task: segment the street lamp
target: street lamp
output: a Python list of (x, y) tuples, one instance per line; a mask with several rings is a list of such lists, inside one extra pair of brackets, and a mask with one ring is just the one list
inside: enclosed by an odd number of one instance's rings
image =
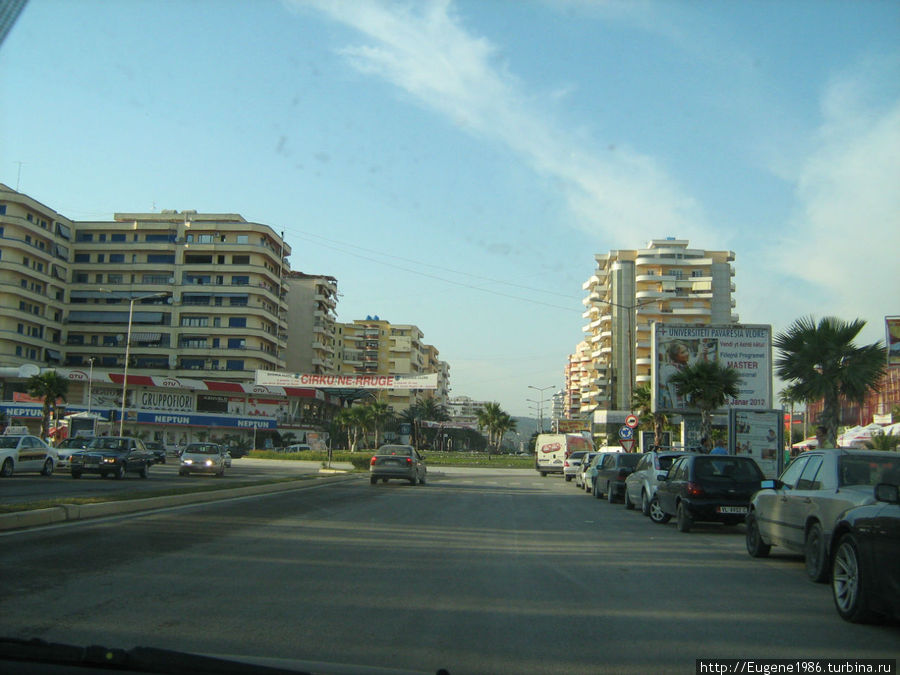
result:
[(94, 357), (89, 357), (89, 371), (88, 394), (88, 414), (92, 413), (91, 412), (92, 400), (92, 377), (94, 361)]
[(170, 292), (160, 292), (156, 293), (131, 297), (129, 300), (129, 314), (127, 328), (125, 351), (125, 359), (123, 373), (123, 380), (121, 402), (119, 432), (119, 436), (123, 435), (124, 420), (127, 391), (127, 386), (128, 368), (130, 356), (130, 344), (132, 331), (133, 313), (134, 304), (136, 301), (159, 297), (170, 296)]
[(538, 387), (531, 385), (527, 387), (539, 391), (540, 395), (539, 412), (539, 417), (540, 433), (543, 433), (543, 392), (550, 389), (554, 388), (555, 385), (551, 385), (544, 387)]

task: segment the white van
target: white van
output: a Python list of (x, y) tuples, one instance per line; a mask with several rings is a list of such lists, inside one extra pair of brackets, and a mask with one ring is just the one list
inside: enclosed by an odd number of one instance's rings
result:
[(543, 477), (550, 473), (564, 474), (564, 461), (574, 450), (592, 452), (594, 449), (591, 441), (579, 434), (538, 434), (535, 444), (535, 468)]

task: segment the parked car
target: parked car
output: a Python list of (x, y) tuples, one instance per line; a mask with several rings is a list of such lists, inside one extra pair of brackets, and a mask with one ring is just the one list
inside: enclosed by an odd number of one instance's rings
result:
[(804, 453), (792, 461), (777, 480), (763, 481), (761, 490), (752, 498), (747, 519), (746, 542), (748, 553), (754, 557), (766, 557), (773, 545), (804, 554), (807, 574), (813, 581), (824, 582), (830, 573), (828, 555), (835, 525), (842, 513), (850, 508), (875, 503), (873, 487), (881, 482), (894, 483), (900, 470), (900, 454), (875, 451), (839, 449), (821, 449)]
[(90, 444), (92, 437), (74, 437), (65, 439), (60, 442), (55, 446), (58, 457), (56, 468), (61, 469), (70, 469), (70, 459), (72, 453), (85, 448)]
[(830, 554), (833, 599), (838, 615), (850, 622), (869, 622), (882, 615), (900, 619), (900, 565), (896, 564), (900, 557), (900, 488), (897, 484), (881, 483), (874, 488), (875, 504), (856, 507), (845, 512), (835, 525)]
[(210, 473), (222, 478), (225, 473), (225, 451), (223, 447), (214, 443), (198, 442), (188, 444), (182, 452), (180, 460), (179, 475), (187, 476), (193, 473)]
[(577, 471), (575, 475), (575, 486), (584, 490), (584, 481), (585, 473), (589, 468), (591, 460), (599, 453), (596, 452), (586, 452), (579, 462)]
[(760, 488), (764, 475), (754, 460), (748, 457), (686, 453), (681, 457), (675, 460), (664, 478), (660, 478), (658, 488), (654, 500), (664, 515), (660, 522), (667, 522), (672, 516), (676, 516), (679, 531), (688, 532), (695, 522), (721, 522), (731, 526), (743, 522), (748, 511), (751, 498)]
[(78, 479), (85, 473), (96, 473), (102, 478), (112, 474), (116, 479), (123, 479), (127, 472), (135, 472), (145, 479), (149, 476), (149, 468), (152, 462), (151, 456), (141, 439), (130, 437), (109, 437), (95, 437), (86, 448), (72, 453), (70, 460), (70, 470), (73, 478)]
[(657, 522), (663, 513), (657, 508), (651, 515), (651, 504), (659, 483), (660, 476), (664, 476), (675, 460), (684, 455), (682, 451), (659, 451), (653, 450), (643, 454), (635, 467), (634, 472), (626, 477), (623, 499), (626, 508), (631, 509), (640, 504), (642, 514), (650, 516)]
[(423, 456), (411, 445), (390, 444), (380, 447), (370, 461), (370, 483), (374, 485), (379, 479), (386, 483), (390, 479), (402, 479), (407, 480), (413, 485), (419, 483), (424, 485), (426, 481), (427, 468)]
[(599, 451), (593, 456), (585, 469), (584, 478), (584, 488), (586, 492), (593, 494), (593, 490), (594, 478), (597, 476), (598, 466), (602, 461), (605, 455), (614, 453), (611, 451)]
[(38, 437), (28, 434), (5, 434), (0, 437), (0, 477), (11, 477), (15, 472), (36, 471), (46, 476), (52, 475), (58, 460), (58, 452)]
[(568, 455), (563, 462), (563, 473), (566, 481), (569, 482), (575, 478), (580, 468), (582, 460), (590, 451), (580, 450), (579, 451), (575, 451)]
[(283, 452), (290, 453), (310, 451), (311, 450), (311, 446), (307, 444), (303, 443), (294, 444), (287, 446), (283, 449)]
[(634, 453), (611, 453), (604, 453), (603, 460), (598, 464), (592, 478), (592, 491), (594, 496), (599, 499), (605, 496), (610, 503), (618, 501), (624, 493), (625, 480), (634, 470), (640, 459), (641, 455)]
[(161, 442), (155, 441), (145, 441), (145, 446), (150, 453), (152, 458), (152, 463), (159, 463), (166, 464), (166, 455), (167, 455), (165, 447)]

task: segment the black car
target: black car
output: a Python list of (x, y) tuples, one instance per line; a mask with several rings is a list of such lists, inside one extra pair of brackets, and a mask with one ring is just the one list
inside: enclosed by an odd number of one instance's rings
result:
[(83, 473), (94, 473), (104, 477), (111, 475), (118, 479), (124, 478), (127, 472), (137, 472), (142, 479), (149, 476), (149, 468), (152, 463), (152, 456), (140, 439), (129, 437), (99, 437), (94, 439), (88, 447), (71, 455), (71, 474), (73, 478), (80, 478)]
[(611, 452), (605, 454), (596, 469), (596, 473), (592, 480), (592, 494), (599, 499), (605, 495), (609, 503), (614, 503), (624, 496), (625, 486), (625, 480), (635, 469), (642, 455), (638, 453)]
[(164, 445), (157, 441), (148, 441), (143, 444), (150, 453), (152, 458), (152, 463), (159, 463), (166, 464), (166, 450)]
[(834, 530), (830, 555), (833, 598), (837, 612), (845, 620), (858, 623), (870, 622), (882, 615), (900, 619), (900, 555), (900, 488), (896, 485), (881, 482), (873, 488), (877, 503), (855, 507), (846, 511), (839, 520)]
[(688, 532), (695, 521), (718, 522), (733, 525), (743, 522), (748, 511), (751, 498), (759, 489), (764, 475), (752, 458), (721, 455), (711, 455), (690, 453), (676, 460), (665, 476), (661, 477), (654, 500), (663, 514), (658, 522), (665, 523), (676, 515), (678, 528), (681, 532)]

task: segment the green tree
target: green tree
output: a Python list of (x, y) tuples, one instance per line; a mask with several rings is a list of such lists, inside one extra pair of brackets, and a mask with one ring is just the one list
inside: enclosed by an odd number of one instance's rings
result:
[(638, 414), (641, 424), (650, 424), (654, 433), (654, 444), (658, 446), (662, 445), (663, 431), (668, 422), (667, 416), (661, 412), (652, 412), (651, 406), (652, 400), (652, 393), (650, 384), (646, 383), (634, 389), (632, 395), (632, 407)]
[(516, 430), (517, 422), (513, 420), (509, 414), (503, 411), (499, 403), (493, 402), (484, 404), (480, 410), (476, 411), (476, 418), (479, 429), (488, 431), (488, 444), (487, 444), (489, 459), (491, 455), (491, 448), (493, 447), (499, 452), (501, 442), (503, 437), (507, 432)]
[(380, 447), (381, 443), (381, 436), (384, 429), (393, 421), (394, 415), (393, 411), (390, 405), (383, 401), (375, 400), (368, 403), (369, 415), (372, 427), (375, 433), (375, 448)]
[(46, 371), (40, 374), (30, 377), (27, 383), (27, 393), (31, 396), (42, 399), (43, 403), (43, 410), (41, 430), (41, 438), (45, 440), (49, 434), (51, 411), (59, 418), (57, 402), (61, 399), (66, 402), (69, 382), (54, 371)]
[(677, 392), (689, 402), (691, 406), (699, 410), (701, 415), (701, 436), (712, 440), (712, 412), (725, 404), (726, 400), (737, 396), (739, 392), (738, 386), (742, 379), (737, 370), (723, 365), (716, 361), (697, 361), (671, 376), (669, 380), (675, 387)]
[[(434, 447), (437, 435), (443, 433), (443, 422), (449, 421), (450, 417), (446, 407), (433, 398), (427, 398), (417, 403), (418, 415), (422, 433), (428, 444)], [(429, 434), (427, 430), (428, 425), (423, 423), (438, 424), (437, 428), (433, 428)]]
[(363, 405), (356, 405), (349, 408), (345, 408), (339, 411), (335, 417), (335, 421), (339, 427), (345, 430), (347, 434), (349, 448), (351, 452), (357, 451), (359, 441), (367, 429), (371, 428), (371, 417), (367, 406)]
[(870, 390), (877, 391), (878, 383), (885, 371), (886, 355), (882, 342), (857, 347), (854, 342), (866, 322), (859, 319), (849, 322), (833, 317), (824, 317), (817, 324), (813, 317), (799, 318), (785, 331), (776, 336), (773, 343), (779, 353), (775, 363), (777, 376), (791, 385), (797, 396), (806, 401), (823, 400), (823, 411), (818, 423), (826, 429), (826, 444), (836, 447), (842, 397), (851, 402), (862, 403)]
[(900, 436), (896, 435), (882, 433), (873, 436), (870, 440), (865, 442), (865, 446), (870, 449), (885, 451), (897, 451), (900, 444)]

